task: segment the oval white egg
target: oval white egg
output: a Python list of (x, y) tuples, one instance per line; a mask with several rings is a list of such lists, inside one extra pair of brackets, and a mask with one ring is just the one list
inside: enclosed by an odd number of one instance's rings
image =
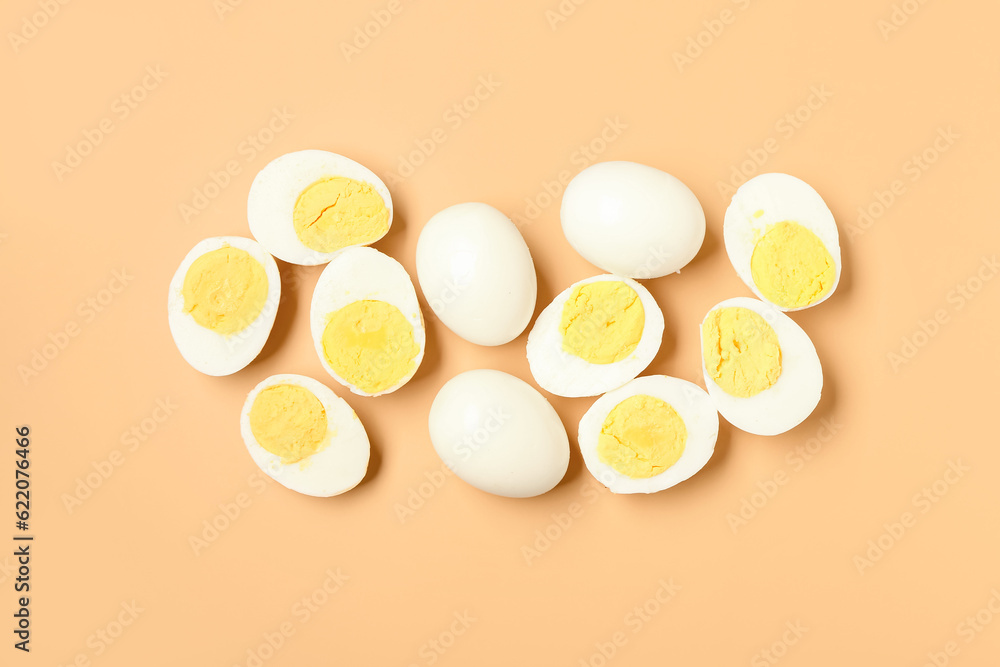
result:
[[(426, 341), (423, 318), (413, 285), (405, 269), (394, 259), (370, 247), (351, 247), (339, 252), (323, 271), (316, 285), (311, 304), (310, 325), (315, 348), (325, 370), (338, 382), (356, 394), (364, 396), (376, 396), (396, 391), (412, 378), (423, 359)], [(395, 323), (402, 326), (402, 319), (410, 326), (403, 331), (391, 330), (388, 325), (376, 328), (382, 322), (360, 321), (345, 333), (357, 342), (355, 349), (367, 348), (374, 351), (369, 364), (358, 368), (358, 378), (372, 377), (397, 369), (399, 338), (388, 338), (380, 343), (378, 337), (394, 332), (412, 337), (415, 353), (390, 385), (367, 389), (332, 365), (324, 346), (323, 339), (331, 317), (346, 308), (358, 308), (360, 302), (379, 302), (373, 305), (397, 311), (403, 318)], [(345, 346), (348, 341), (335, 341), (337, 346)]]
[(560, 216), (565, 237), (583, 258), (607, 272), (636, 279), (655, 278), (678, 272), (696, 256), (704, 240), (707, 226), (703, 209), (695, 194), (676, 177), (655, 168), (631, 162), (613, 161), (595, 164), (583, 170), (569, 182), (563, 196)]
[(518, 337), (528, 325), (535, 308), (537, 289), (536, 273), (528, 247), (514, 223), (497, 209), (482, 203), (462, 203), (442, 210), (429, 220), (420, 233), (416, 251), (417, 276), (422, 290), (431, 308), (447, 327), (461, 337), (473, 343), (486, 346), (502, 345)]
[[(701, 324), (715, 311), (724, 308), (745, 308), (757, 313), (774, 331), (780, 348), (781, 372), (774, 384), (753, 396), (743, 397), (732, 395), (717, 384), (706, 365), (704, 343), (702, 347), (702, 367), (708, 392), (722, 416), (737, 428), (758, 435), (776, 435), (790, 430), (806, 419), (818, 404), (822, 393), (823, 375), (821, 364), (813, 343), (804, 330), (777, 308), (767, 303), (747, 297), (737, 297), (715, 304)], [(698, 340), (703, 340), (701, 328)]]
[[(175, 343), (183, 358), (195, 369), (209, 376), (225, 376), (241, 370), (257, 357), (263, 348), (273, 326), (281, 294), (280, 274), (273, 258), (255, 241), (243, 237), (227, 236), (209, 238), (201, 241), (187, 254), (174, 274), (169, 286), (168, 301), (168, 324)], [(199, 324), (186, 306), (183, 291), (185, 280), (193, 263), (204, 255), (228, 247), (246, 252), (262, 266), (267, 282), (267, 295), (259, 314), (248, 325), (233, 333), (223, 334)]]
[[(688, 479), (702, 469), (712, 456), (717, 441), (719, 426), (718, 412), (705, 390), (689, 381), (662, 375), (641, 377), (599, 398), (580, 420), (578, 440), (586, 466), (595, 478), (615, 493), (651, 493), (664, 490)], [(657, 474), (646, 477), (631, 477), (600, 458), (599, 444), (603, 429), (610, 414), (627, 399), (647, 396), (663, 401), (673, 409), (683, 422), (686, 436), (682, 452), (677, 460)], [(648, 452), (637, 451), (635, 457), (647, 456)], [(634, 429), (640, 425), (625, 425)], [(636, 443), (626, 443), (634, 447)]]
[(569, 444), (566, 430), (551, 404), (535, 389), (520, 379), (497, 370), (482, 369), (465, 372), (451, 379), (440, 389), (431, 406), (428, 421), (432, 444), (444, 463), (460, 478), (478, 489), (500, 496), (522, 498), (540, 495), (554, 488), (566, 474), (569, 460)]
[[(326, 386), (309, 377), (291, 374), (269, 376), (251, 390), (244, 404), (241, 415), (241, 433), (250, 455), (261, 470), (270, 477), (289, 489), (310, 496), (329, 497), (341, 494), (356, 487), (366, 475), (370, 457), (370, 443), (364, 427), (353, 409)], [(315, 453), (296, 461), (287, 462), (261, 445), (254, 433), (250, 416), (254, 403), (263, 390), (281, 385), (291, 385), (305, 388), (322, 404), (328, 427), (323, 443)]]
[[(595, 396), (620, 387), (635, 378), (652, 362), (660, 348), (664, 332), (664, 318), (661, 310), (653, 297), (645, 287), (633, 280), (611, 275), (600, 275), (577, 282), (557, 296), (539, 315), (529, 335), (526, 348), (531, 373), (540, 387), (556, 395), (567, 397)], [(623, 283), (635, 291), (642, 306), (645, 321), (637, 346), (626, 358), (610, 363), (594, 363), (564, 350), (564, 337), (560, 329), (564, 308), (575, 288), (603, 281)], [(594, 332), (594, 337), (601, 337), (602, 332)]]
[[(724, 237), (727, 254), (738, 275), (757, 297), (785, 311), (793, 311), (817, 305), (832, 296), (840, 281), (842, 266), (838, 227), (830, 210), (820, 195), (809, 185), (795, 177), (780, 173), (767, 173), (752, 178), (738, 189), (726, 211), (724, 223)], [(807, 274), (801, 253), (792, 249), (774, 256), (785, 266), (773, 267), (772, 271), (780, 270), (785, 279), (776, 283), (791, 289), (801, 285), (802, 291), (794, 290), (793, 294), (804, 294), (822, 284), (818, 296), (811, 298), (802, 296), (803, 305), (795, 305), (792, 300), (782, 303), (776, 295), (786, 291), (767, 287), (776, 281), (763, 282), (765, 272), (759, 268), (762, 284), (757, 284), (752, 267), (754, 255), (766, 234), (782, 223), (794, 223), (811, 232), (822, 243), (833, 262), (833, 275), (825, 277)], [(759, 262), (774, 265), (778, 262), (761, 258)]]
[[(388, 188), (371, 170), (344, 156), (323, 150), (302, 150), (280, 156), (264, 167), (256, 176), (249, 191), (247, 213), (251, 233), (269, 253), (287, 262), (303, 265), (316, 265), (328, 262), (341, 248), (323, 251), (309, 247), (300, 237), (293, 223), (294, 211), (301, 195), (311, 186), (324, 179), (342, 177), (370, 185), (380, 197), (388, 213), (387, 227), (371, 238), (367, 238), (359, 245), (367, 245), (376, 241), (387, 233), (392, 223), (393, 204)], [(335, 199), (330, 206), (337, 204)]]

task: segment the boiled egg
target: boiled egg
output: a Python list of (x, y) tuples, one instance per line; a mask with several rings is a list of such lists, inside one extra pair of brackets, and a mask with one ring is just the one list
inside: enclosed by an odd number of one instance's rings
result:
[(500, 211), (484, 203), (462, 203), (442, 210), (431, 218), (420, 232), (416, 252), (417, 275), (421, 288), (431, 308), (447, 327), (461, 337), (473, 343), (486, 346), (502, 345), (518, 337), (528, 325), (534, 311), (537, 293), (536, 273), (528, 247), (514, 223)]
[(541, 387), (554, 394), (566, 397), (595, 396), (620, 387), (636, 377), (652, 362), (661, 345), (664, 331), (664, 316), (655, 300), (645, 287), (631, 279), (610, 275), (600, 275), (577, 282), (557, 296), (539, 315), (527, 341), (527, 356), (532, 375)]
[(228, 236), (209, 238), (197, 243), (185, 257), (174, 274), (169, 286), (168, 303), (168, 323), (174, 341), (183, 358), (195, 369), (209, 376), (223, 376), (237, 372), (249, 364), (260, 353), (272, 329), (280, 298), (280, 275), (274, 259), (255, 241), (240, 237)]
[(431, 406), (428, 421), (430, 436), (434, 449), (448, 468), (464, 481), (481, 490), (500, 496), (520, 498), (540, 495), (554, 488), (565, 475), (569, 460), (569, 444), (566, 430), (551, 404), (535, 389), (521, 379), (497, 370), (481, 369), (463, 373), (449, 380), (438, 392)]
[(655, 375), (638, 378), (598, 399), (580, 421), (578, 441), (587, 467), (593, 476), (615, 493), (650, 493), (663, 490), (688, 479), (704, 467), (713, 454), (718, 435), (719, 423), (718, 413), (708, 394), (700, 387), (688, 381), (662, 375)]
[(795, 177), (779, 173), (768, 173), (751, 178), (737, 190), (725, 214), (724, 236), (727, 253), (738, 275), (757, 296), (784, 311), (800, 310), (823, 302), (831, 296), (839, 283), (842, 268), (838, 228), (831, 212), (822, 198), (812, 187)]
[(423, 318), (413, 285), (405, 269), (395, 259), (367, 246), (343, 249), (324, 269), (316, 285), (311, 304), (310, 323), (315, 348), (325, 370), (339, 383), (361, 396), (376, 396), (396, 391), (413, 377), (424, 356), (425, 334)]
[(823, 374), (819, 358), (811, 339), (796, 323), (774, 306), (752, 298), (738, 297), (718, 303), (708, 312), (701, 325), (703, 367), (706, 386), (719, 411), (731, 424), (745, 431), (760, 435), (776, 435), (794, 428), (811, 414), (820, 400), (823, 383)]
[(678, 272), (697, 255), (706, 234), (706, 221), (703, 209), (694, 193), (676, 177), (652, 167), (632, 162), (614, 161), (594, 164), (583, 170), (569, 182), (563, 195), (560, 214), (563, 231), (568, 241), (584, 259), (607, 272), (636, 279), (655, 278)]
[(303, 265), (316, 265), (328, 262), (337, 251), (347, 247), (368, 245), (381, 239), (388, 231), (392, 223), (393, 211), (391, 197), (384, 183), (366, 167), (344, 156), (321, 150), (304, 150), (283, 155), (270, 162), (257, 174), (250, 188), (247, 210), (251, 233), (269, 253), (287, 262)]
[(341, 494), (357, 486), (365, 478), (370, 456), (370, 443), (364, 427), (351, 407), (326, 386), (311, 378), (299, 375), (284, 374), (268, 377), (251, 390), (244, 404), (241, 415), (241, 433), (250, 455), (263, 472), (289, 489), (311, 496), (328, 497)]

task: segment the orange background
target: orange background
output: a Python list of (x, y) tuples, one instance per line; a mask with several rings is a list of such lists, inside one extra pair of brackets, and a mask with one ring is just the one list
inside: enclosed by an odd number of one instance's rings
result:
[[(149, 664), (245, 665), (282, 623), (293, 632), (263, 665), (374, 664), (773, 664), (922, 664), (954, 640), (949, 664), (988, 665), (1000, 652), (1000, 615), (974, 632), (965, 624), (1000, 589), (996, 417), (1000, 280), (983, 280), (1000, 242), (995, 207), (998, 94), (995, 3), (899, 3), (892, 33), (893, 2), (586, 2), (553, 26), (558, 1), (483, 4), (405, 0), (350, 61), (342, 48), (390, 3), (241, 3), (220, 16), (221, 3), (70, 2), (46, 19), (35, 0), (11, 0), (2, 10), (5, 105), (0, 234), (4, 323), (2, 544), (13, 534), (13, 426), (32, 426), (32, 654), (12, 650), (12, 547), (0, 549), (0, 608), (3, 664)], [(757, 438), (723, 424), (716, 454), (703, 473), (677, 487), (645, 498), (597, 493), (575, 446), (576, 423), (592, 401), (552, 398), (575, 447), (566, 481), (546, 496), (520, 501), (488, 496), (453, 478), (421, 488), (441, 467), (427, 436), (426, 415), (437, 388), (463, 369), (494, 366), (529, 380), (523, 337), (499, 349), (478, 348), (449, 332), (428, 310), (428, 354), (415, 380), (396, 394), (371, 400), (350, 395), (324, 374), (309, 339), (308, 300), (322, 267), (283, 267), (285, 299), (262, 357), (233, 377), (203, 377), (182, 362), (166, 324), (166, 284), (185, 253), (204, 236), (247, 235), (246, 196), (255, 172), (288, 151), (319, 147), (358, 159), (388, 182), (396, 204), (394, 228), (376, 247), (400, 260), (412, 275), (418, 230), (434, 212), (460, 201), (486, 201), (518, 219), (537, 263), (540, 308), (570, 283), (598, 272), (573, 252), (558, 227), (559, 179), (590, 160), (578, 148), (593, 143), (594, 159), (631, 159), (669, 171), (691, 186), (706, 208), (709, 237), (684, 273), (646, 282), (667, 316), (667, 341), (650, 370), (702, 382), (696, 325), (712, 303), (749, 292), (730, 266), (720, 239), (727, 198), (717, 187), (748, 159), (745, 172), (784, 171), (805, 179), (823, 195), (839, 221), (845, 277), (831, 301), (792, 316), (813, 338), (827, 374), (824, 396), (814, 416), (785, 436)], [(357, 410), (373, 441), (373, 463), (365, 483), (345, 496), (319, 501), (262, 481), (239, 436), (238, 415), (248, 389), (272, 373), (306, 373), (334, 387)], [(239, 171), (186, 222), (182, 211), (231, 160)], [(100, 143), (60, 180), (52, 164), (103, 126)], [(66, 498), (112, 457), (119, 463), (84, 501), (67, 509)], [(197, 555), (190, 541), (224, 511), (240, 514)], [(276, 108), (295, 116), (258, 151), (243, 143), (266, 128)], [(435, 150), (406, 178), (391, 177), (430, 136)], [(858, 235), (858, 207), (873, 211), (898, 179), (894, 200)], [(495, 83), (463, 118), (448, 110), (476, 93), (480, 76)], [(118, 634), (119, 611), (133, 601), (144, 611)], [(335, 594), (316, 593), (337, 569), (350, 579)], [(37, 375), (21, 376), (36, 352), (51, 354)], [(889, 549), (869, 567), (857, 563), (880, 540)], [(745, 501), (759, 506), (745, 525), (731, 525)], [(655, 601), (661, 580), (681, 587), (668, 602)], [(133, 95), (149, 66), (166, 74)], [(794, 451), (813, 440), (815, 455), (800, 465)], [(404, 522), (398, 508), (429, 495)], [(302, 597), (325, 600), (303, 619)], [(934, 162), (921, 170), (912, 159), (926, 150)], [(674, 56), (686, 49), (697, 58), (681, 68)], [(521, 547), (545, 548), (529, 565)], [(609, 120), (624, 129), (597, 141)], [(158, 398), (173, 403), (170, 416), (155, 411)], [(466, 612), (476, 619), (467, 630), (453, 619)], [(950, 460), (969, 470), (946, 478)], [(131, 275), (123, 290), (112, 272)]]

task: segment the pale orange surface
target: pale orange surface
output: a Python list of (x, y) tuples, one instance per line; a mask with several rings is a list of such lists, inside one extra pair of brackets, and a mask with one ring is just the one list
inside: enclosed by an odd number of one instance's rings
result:
[[(71, 2), (46, 19), (36, 0), (10, 0), (3, 7), (5, 116), (0, 194), (0, 266), (3, 273), (2, 424), (7, 452), (0, 459), (0, 624), (2, 665), (197, 665), (381, 665), (924, 665), (930, 658), (965, 667), (995, 665), (1000, 651), (1000, 486), (997, 482), (998, 224), (995, 208), (1000, 102), (995, 3), (899, 2), (892, 33), (893, 1), (638, 3), (586, 2), (553, 27), (558, 1), (509, 3), (414, 2), (308, 3), (223, 2)], [(321, 269), (281, 265), (286, 295), (262, 357), (232, 377), (207, 378), (183, 363), (165, 322), (167, 284), (185, 253), (204, 236), (248, 235), (245, 199), (254, 174), (275, 156), (305, 147), (337, 151), (368, 165), (388, 183), (396, 205), (393, 229), (377, 246), (414, 273), (414, 249), (423, 222), (446, 205), (486, 201), (518, 219), (537, 264), (540, 308), (571, 283), (599, 272), (572, 251), (558, 224), (560, 184), (593, 160), (630, 159), (670, 171), (694, 189), (707, 213), (709, 234), (699, 256), (680, 274), (646, 282), (667, 316), (666, 343), (650, 370), (701, 382), (697, 324), (712, 303), (750, 292), (735, 275), (722, 246), (722, 218), (730, 197), (718, 187), (735, 172), (785, 171), (806, 180), (824, 196), (840, 224), (845, 277), (829, 302), (792, 316), (814, 340), (827, 374), (823, 398), (812, 418), (782, 437), (755, 437), (723, 424), (716, 454), (705, 470), (681, 486), (647, 497), (612, 496), (590, 478), (576, 449), (576, 425), (591, 400), (551, 398), (571, 435), (572, 461), (565, 482), (544, 497), (519, 501), (489, 496), (440, 471), (425, 425), (429, 404), (443, 382), (463, 370), (493, 366), (530, 381), (522, 337), (505, 347), (479, 348), (452, 335), (426, 308), (429, 350), (416, 379), (396, 394), (371, 400), (350, 395), (323, 373), (308, 334), (308, 301)], [(364, 484), (344, 496), (318, 501), (263, 481), (239, 437), (238, 414), (249, 388), (273, 373), (301, 373), (324, 381), (355, 408), (373, 440), (373, 463)], [(32, 426), (32, 653), (13, 650), (13, 427)], [(374, 13), (388, 23), (355, 54), (343, 51)], [(70, 172), (52, 167), (77, 143), (100, 141)], [(39, 374), (21, 377), (37, 350)], [(680, 66), (674, 55), (690, 48), (696, 59)]]

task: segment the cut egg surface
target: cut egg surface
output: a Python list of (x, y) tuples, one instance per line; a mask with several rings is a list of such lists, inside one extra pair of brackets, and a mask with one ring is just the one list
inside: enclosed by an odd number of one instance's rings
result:
[(617, 388), (634, 379), (652, 362), (661, 345), (664, 331), (664, 316), (655, 300), (645, 287), (633, 280), (611, 275), (600, 275), (578, 282), (558, 295), (540, 314), (528, 338), (526, 349), (531, 373), (541, 387), (553, 394), (566, 397), (595, 396)]
[(326, 386), (311, 378), (299, 375), (283, 374), (269, 377), (253, 388), (248, 395), (241, 414), (241, 433), (250, 455), (263, 472), (287, 488), (306, 495), (324, 497), (339, 495), (356, 487), (365, 478), (370, 456), (370, 443), (363, 425), (351, 407)]
[(700, 387), (688, 381), (662, 375), (653, 375), (638, 378), (598, 399), (580, 420), (578, 440), (586, 466), (593, 476), (613, 492), (619, 494), (659, 492), (688, 479), (702, 469), (712, 456), (717, 441), (719, 426), (718, 412), (708, 394)]
[(727, 253), (738, 275), (757, 296), (784, 311), (801, 310), (821, 303), (831, 296), (839, 283), (842, 268), (839, 232), (832, 213), (820, 195), (809, 185), (793, 176), (777, 173), (767, 173), (753, 178), (738, 188), (725, 214), (724, 237)]
[(366, 246), (379, 240), (387, 233), (392, 223), (393, 211), (390, 193), (384, 183), (366, 167), (344, 156), (322, 150), (305, 150), (281, 155), (264, 167), (253, 180), (248, 197), (248, 220), (251, 232), (267, 251), (286, 262), (303, 265), (325, 264), (341, 249), (354, 246)]
[(798, 325), (776, 307), (753, 298), (739, 297), (721, 302), (712, 308), (703, 320), (700, 333), (701, 338), (704, 377), (709, 394), (723, 417), (737, 428), (758, 435), (776, 435), (794, 428), (811, 414), (820, 400), (823, 383), (823, 374), (819, 358), (811, 339)]
[(184, 258), (170, 282), (168, 298), (168, 323), (174, 341), (183, 358), (195, 369), (209, 376), (222, 376), (234, 373), (246, 367), (262, 350), (272, 328), (280, 299), (280, 275), (274, 259), (255, 241), (241, 237), (211, 237), (198, 243)]
[(315, 349), (325, 370), (338, 382), (357, 395), (376, 396), (396, 391), (412, 378), (423, 359), (426, 339), (423, 318), (413, 285), (407, 272), (397, 261), (374, 249), (366, 247), (353, 247), (342, 250), (324, 269), (316, 285), (311, 305), (310, 324)]

